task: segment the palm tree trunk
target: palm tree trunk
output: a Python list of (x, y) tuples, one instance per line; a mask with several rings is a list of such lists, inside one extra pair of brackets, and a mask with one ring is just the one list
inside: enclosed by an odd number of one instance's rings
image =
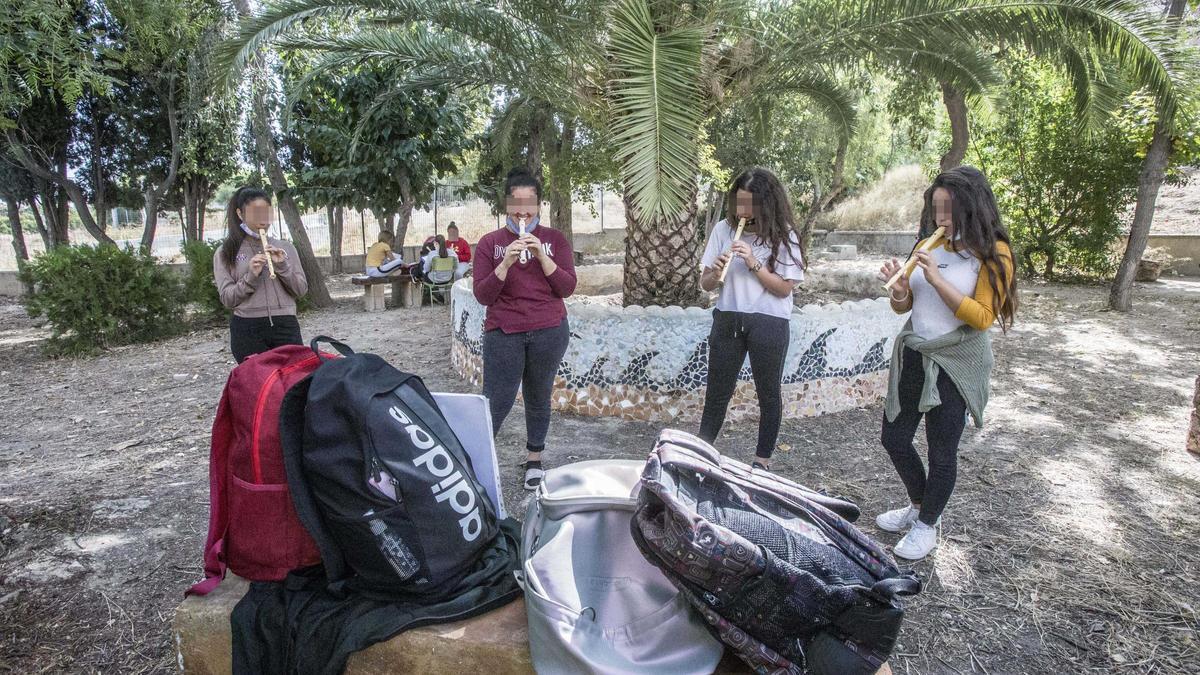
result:
[(702, 247), (696, 223), (695, 187), (686, 211), (670, 217), (656, 219), (637, 217), (627, 195), (625, 199), (627, 230), (623, 285), (624, 305), (693, 306), (700, 304), (703, 297), (699, 284), (700, 262)]
[[(1167, 125), (1160, 115), (1155, 127), (1151, 143), (1143, 164), (1138, 183), (1137, 199), (1127, 245), (1110, 290), (1109, 307), (1116, 311), (1130, 311), (1132, 307), (1132, 285), (1137, 273), (1137, 268), (1147, 245), (1158, 193), (1164, 179), (1171, 152), (1171, 140)], [(1168, 12), (1169, 18), (1177, 20), (1182, 16), (1186, 0), (1172, 0)]]
[(940, 166), (941, 171), (947, 171), (961, 165), (967, 151), (969, 143), (969, 128), (966, 102), (963, 94), (947, 82), (941, 82), (941, 88), (944, 102), (951, 125), (952, 140), (950, 149), (941, 157)]

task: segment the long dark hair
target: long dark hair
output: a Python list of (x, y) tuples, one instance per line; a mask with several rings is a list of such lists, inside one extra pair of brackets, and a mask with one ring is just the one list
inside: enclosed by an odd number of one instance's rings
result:
[(443, 258), (447, 257), (446, 238), (440, 234), (435, 237), (435, 242), (438, 253), (437, 257)]
[(744, 171), (734, 179), (727, 193), (727, 222), (732, 229), (737, 222), (736, 197), (739, 189), (752, 193), (755, 229), (760, 240), (768, 243), (772, 252), (767, 262), (767, 269), (774, 273), (780, 247), (795, 241), (801, 252), (801, 260), (797, 261), (803, 268), (807, 259), (803, 238), (796, 223), (786, 189), (776, 175), (764, 167), (753, 167)]
[[(992, 300), (994, 314), (999, 319), (1002, 330), (1006, 332), (1013, 323), (1018, 304), (1015, 274), (1008, 273), (996, 246), (996, 242), (1004, 242), (1013, 256), (1010, 238), (1001, 220), (994, 194), (985, 175), (975, 167), (963, 165), (938, 175), (924, 194), (924, 205), (920, 220), (920, 238), (924, 239), (933, 234), (937, 227), (933, 202), (935, 190), (944, 188), (951, 194), (951, 210), (956, 240), (951, 244), (955, 250), (966, 250), (981, 261), (993, 293)], [(1015, 258), (1009, 263), (1015, 272)]]
[(221, 249), (221, 256), (228, 268), (233, 268), (237, 254), (246, 235), (241, 226), (243, 221), (237, 212), (250, 202), (261, 198), (271, 204), (271, 196), (265, 191), (256, 187), (245, 186), (238, 189), (231, 198), (228, 204), (226, 212), (227, 226), (227, 234)]

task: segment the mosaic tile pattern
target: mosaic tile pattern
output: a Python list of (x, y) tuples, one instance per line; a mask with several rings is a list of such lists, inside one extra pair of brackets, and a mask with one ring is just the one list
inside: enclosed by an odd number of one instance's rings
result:
[[(702, 411), (707, 375), (708, 334), (712, 323), (710, 309), (670, 307), (615, 307), (567, 301), (572, 339), (557, 374), (553, 404), (555, 409), (591, 416), (610, 416), (667, 423), (697, 423)], [(784, 368), (783, 393), (785, 416), (812, 416), (870, 405), (884, 396), (892, 341), (907, 317), (894, 315), (884, 298), (827, 305), (809, 305), (794, 312), (790, 321), (791, 342)], [(468, 278), (453, 286), (451, 312), (453, 323), (452, 365), (474, 386), (482, 386), (481, 344), (484, 309), (474, 298)], [(748, 362), (742, 368), (727, 420), (756, 419), (758, 410)]]

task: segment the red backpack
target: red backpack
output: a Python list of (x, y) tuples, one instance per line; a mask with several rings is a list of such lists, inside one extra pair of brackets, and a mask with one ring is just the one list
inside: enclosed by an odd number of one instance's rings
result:
[(232, 370), (222, 395), (212, 431), (210, 463), (210, 523), (204, 553), (205, 579), (191, 587), (186, 594), (205, 595), (217, 587), (228, 568), (243, 578), (259, 581), (279, 581), (295, 568), (318, 564), (321, 559), (316, 545), (300, 522), (293, 505), (283, 463), (279, 424), (280, 406), (285, 393), (294, 384), (312, 373), (322, 362), (309, 346), (285, 345), (251, 357)]

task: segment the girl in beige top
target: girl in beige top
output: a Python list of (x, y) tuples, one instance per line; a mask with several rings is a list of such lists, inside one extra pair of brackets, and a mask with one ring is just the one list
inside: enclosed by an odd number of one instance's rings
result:
[[(296, 300), (307, 292), (307, 281), (292, 243), (268, 237), (271, 207), (269, 194), (258, 188), (242, 187), (231, 198), (227, 211), (228, 233), (222, 246), (215, 252), (213, 261), (214, 277), (222, 303), (233, 312), (230, 324), (231, 351), (239, 364), (250, 356), (286, 344), (303, 344), (296, 314)], [(276, 275), (271, 277), (267, 263), (268, 254)]]

